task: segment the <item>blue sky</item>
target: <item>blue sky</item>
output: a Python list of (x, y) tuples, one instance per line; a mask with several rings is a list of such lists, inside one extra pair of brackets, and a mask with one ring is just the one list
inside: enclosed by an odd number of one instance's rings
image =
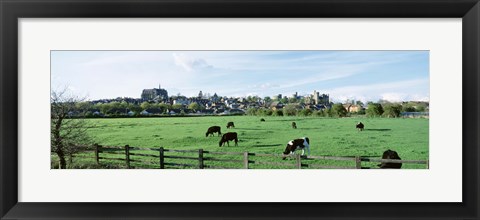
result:
[(217, 94), (223, 96), (240, 96), (257, 95), (262, 97), (280, 94), (290, 96), (296, 92), (300, 95), (310, 94), (315, 90), (329, 95), (334, 102), (341, 102), (346, 100), (377, 101), (382, 98), (391, 101), (429, 101), (429, 51), (424, 51), (51, 51), (51, 77), (52, 89), (58, 90), (66, 87), (79, 96), (92, 100), (105, 98), (128, 97), (139, 98), (143, 88), (157, 88), (159, 84), (172, 95), (196, 96), (200, 90), (204, 93)]

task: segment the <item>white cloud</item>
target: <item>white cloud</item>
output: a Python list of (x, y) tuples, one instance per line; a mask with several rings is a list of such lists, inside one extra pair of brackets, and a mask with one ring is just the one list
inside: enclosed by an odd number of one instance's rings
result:
[(183, 68), (187, 71), (189, 72), (200, 69), (205, 68), (211, 68), (212, 66), (207, 63), (204, 59), (191, 57), (185, 54), (180, 54), (174, 53), (173, 56), (175, 65), (179, 66)]
[(278, 84), (265, 83), (258, 85), (254, 85), (253, 88), (258, 89), (269, 89), (279, 87), (279, 85)]
[(381, 100), (386, 100), (392, 102), (396, 102), (403, 101), (407, 99), (409, 95), (404, 93), (385, 93), (381, 94)]
[[(334, 101), (338, 101), (343, 102), (348, 99), (352, 100), (369, 101), (376, 101), (381, 99), (393, 102), (402, 101), (429, 101), (428, 90), (424, 91), (420, 88), (428, 88), (429, 79), (416, 79), (414, 80), (400, 81), (396, 82), (386, 83), (381, 83), (371, 84), (359, 86), (350, 86), (340, 87), (326, 91), (332, 97), (334, 97)], [(404, 92), (405, 90), (416, 91), (412, 94), (408, 94)], [(425, 92), (423, 95), (422, 92)]]

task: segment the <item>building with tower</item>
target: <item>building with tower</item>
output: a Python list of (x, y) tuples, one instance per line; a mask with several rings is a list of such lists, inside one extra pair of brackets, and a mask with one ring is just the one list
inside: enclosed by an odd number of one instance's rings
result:
[(324, 94), (320, 95), (320, 93), (315, 90), (311, 96), (311, 102), (316, 105), (321, 104), (328, 105), (330, 103), (329, 96), (328, 94)]
[(141, 98), (142, 101), (146, 101), (163, 102), (167, 102), (168, 100), (168, 94), (167, 90), (161, 88), (160, 84), (158, 88), (149, 89), (145, 89), (142, 91)]

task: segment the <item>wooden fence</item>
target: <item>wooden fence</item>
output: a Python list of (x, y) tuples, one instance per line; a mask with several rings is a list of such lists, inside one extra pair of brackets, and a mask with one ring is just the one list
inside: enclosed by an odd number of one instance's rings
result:
[[(299, 169), (305, 168), (326, 169), (371, 169), (367, 167), (362, 167), (362, 162), (396, 163), (411, 164), (425, 164), (426, 168), (430, 168), (428, 160), (406, 160), (380, 159), (360, 156), (348, 157), (324, 156), (312, 156), (304, 157), (299, 154), (288, 155), (289, 160), (282, 160), (282, 162), (263, 161), (253, 158), (270, 157), (282, 159), (284, 154), (270, 154), (246, 152), (225, 152), (207, 151), (202, 149), (194, 150), (182, 150), (166, 149), (162, 147), (158, 148), (148, 148), (130, 147), (128, 144), (123, 147), (118, 147), (102, 146), (95, 143), (94, 148), (95, 159), (97, 164), (101, 164), (101, 162), (110, 160), (123, 161), (127, 169), (136, 168), (131, 164), (136, 162), (143, 164), (144, 161), (137, 159), (141, 156), (144, 160), (147, 157), (154, 160), (160, 169), (179, 167), (183, 167), (203, 169), (232, 169), (231, 167), (212, 165), (206, 165), (207, 161), (230, 163), (241, 165), (242, 169), (249, 169), (252, 164), (257, 165), (265, 165), (281, 167), (289, 167)], [(328, 166), (316, 164), (303, 163), (307, 161), (317, 160), (352, 161), (352, 166)], [(219, 158), (220, 155), (235, 155), (241, 158), (236, 160), (230, 159)], [(170, 153), (193, 154), (196, 156), (173, 155)], [(110, 157), (106, 155), (117, 155), (117, 157)], [(182, 161), (191, 161), (191, 163), (185, 163)], [(147, 151), (153, 152), (151, 153), (143, 153)], [(238, 166), (234, 169), (240, 169)]]

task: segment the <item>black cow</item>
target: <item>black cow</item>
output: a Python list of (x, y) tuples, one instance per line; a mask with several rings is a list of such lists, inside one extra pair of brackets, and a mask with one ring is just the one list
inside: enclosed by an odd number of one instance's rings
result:
[[(401, 159), (397, 153), (398, 152), (389, 149), (383, 153), (382, 159), (392, 159), (401, 160)], [(402, 165), (402, 163), (395, 163), (381, 162), (383, 163), (376, 165), (379, 166), (381, 168), (385, 168), (400, 169)]]
[(221, 135), (221, 127), (219, 126), (213, 126), (209, 127), (206, 133), (206, 137), (210, 136), (209, 135), (213, 136), (215, 134), (213, 133), (218, 133), (218, 136)]
[(260, 119), (261, 122), (265, 122), (265, 119), (263, 118)]
[(282, 158), (285, 159), (287, 155), (292, 154), (294, 154), (296, 150), (302, 150), (302, 156), (304, 155), (304, 151), (306, 148), (308, 152), (307, 155), (310, 154), (309, 138), (307, 137), (302, 138), (293, 140), (292, 140), (288, 142), (284, 152), (283, 153), (284, 157)]
[(234, 123), (232, 122), (228, 122), (227, 125), (227, 129), (229, 128), (233, 128), (231, 127), (235, 128)]
[(230, 132), (223, 134), (223, 135), (219, 143), (219, 147), (225, 146), (224, 145), (225, 141), (226, 142), (228, 147), (229, 145), (229, 141), (234, 140), (235, 142), (235, 146), (238, 146), (238, 140), (237, 133), (235, 132)]
[(294, 129), (298, 128), (297, 127), (295, 122), (292, 122), (292, 128)]
[(360, 122), (358, 123), (357, 123), (356, 127), (359, 131), (363, 131), (364, 129), (364, 124)]

